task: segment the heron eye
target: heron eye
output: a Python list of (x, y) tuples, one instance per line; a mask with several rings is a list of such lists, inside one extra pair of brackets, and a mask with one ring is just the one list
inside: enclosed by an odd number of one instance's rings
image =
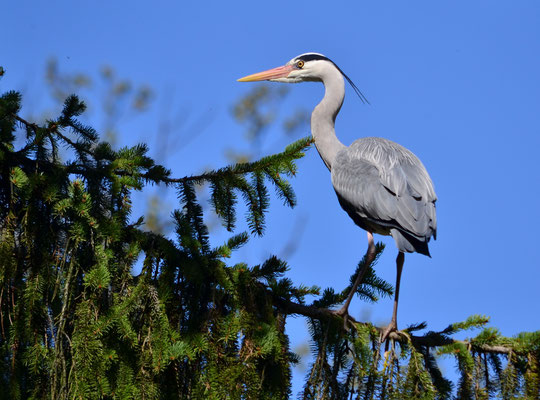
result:
[(300, 69), (303, 68), (304, 64), (304, 61), (300, 60), (298, 62), (297, 60), (296, 67)]

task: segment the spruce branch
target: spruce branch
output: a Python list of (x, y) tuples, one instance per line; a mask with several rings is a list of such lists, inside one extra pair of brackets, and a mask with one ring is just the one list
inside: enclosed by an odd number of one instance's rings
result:
[[(264, 157), (257, 161), (253, 162), (240, 163), (195, 175), (178, 178), (170, 177), (168, 171), (159, 165), (153, 166), (147, 173), (138, 174), (122, 169), (113, 169), (114, 173), (120, 176), (133, 176), (157, 183), (175, 184), (191, 182), (195, 184), (201, 184), (205, 182), (214, 182), (218, 180), (229, 179), (251, 173), (258, 175), (262, 173), (271, 179), (284, 198), (292, 206), (295, 202), (287, 182), (279, 178), (279, 174), (285, 174), (293, 177), (296, 173), (295, 160), (301, 158), (314, 141), (311, 137), (305, 137), (286, 147), (285, 151), (270, 156)], [(73, 141), (59, 131), (59, 124), (52, 122), (46, 127), (41, 127), (35, 123), (30, 122), (12, 112), (11, 116), (28, 128), (36, 132), (43, 130), (49, 134), (55, 134), (65, 142), (74, 148), (88, 155), (98, 159), (100, 155), (95, 150)], [(69, 126), (75, 122), (63, 116), (59, 121), (64, 126)], [(66, 112), (78, 112), (77, 108), (73, 108), (72, 100), (69, 100)], [(82, 132), (88, 128), (77, 124), (77, 132)], [(74, 173), (78, 172), (82, 166), (74, 164)], [(156, 168), (162, 168), (163, 174), (156, 174)], [(94, 140), (93, 135), (88, 135), (88, 140)]]
[[(171, 183), (178, 183), (191, 182), (199, 184), (216, 179), (225, 179), (228, 177), (236, 175), (242, 175), (253, 172), (262, 172), (270, 175), (272, 171), (270, 168), (278, 164), (277, 173), (284, 173), (289, 176), (294, 176), (296, 172), (296, 167), (289, 161), (303, 157), (305, 151), (310, 147), (313, 142), (311, 136), (297, 141), (286, 148), (283, 152), (270, 156), (264, 157), (259, 160), (254, 162), (238, 163), (234, 165), (221, 168), (217, 170), (180, 178), (170, 178), (164, 179), (164, 182)], [(275, 175), (272, 176), (277, 179)]]
[[(430, 333), (423, 336), (410, 335), (406, 329), (389, 334), (389, 339), (402, 343), (406, 343), (409, 337), (414, 346), (432, 348), (457, 344), (472, 348), (482, 353), (503, 354), (510, 354), (513, 350), (511, 346), (498, 345), (478, 344), (473, 340), (459, 340)], [(280, 312), (290, 315), (301, 315), (318, 320), (332, 320), (342, 318), (337, 316), (333, 310), (326, 308), (312, 306), (297, 303), (293, 301), (275, 297), (273, 293), (268, 290), (267, 294), (273, 298), (274, 303)], [(349, 319), (353, 324), (366, 325), (372, 326), (369, 322), (360, 322), (349, 315)], [(385, 327), (374, 327), (378, 332), (382, 333)]]

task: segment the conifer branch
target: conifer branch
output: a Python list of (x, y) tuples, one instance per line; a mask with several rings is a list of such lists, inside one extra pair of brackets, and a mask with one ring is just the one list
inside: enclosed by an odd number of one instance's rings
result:
[[(163, 176), (157, 178), (150, 173), (144, 173), (137, 175), (124, 170), (115, 170), (114, 173), (120, 176), (132, 176), (157, 182), (162, 182), (168, 184), (172, 184), (192, 182), (198, 184), (215, 179), (221, 179), (236, 175), (244, 175), (251, 172), (263, 171), (270, 174), (269, 168), (275, 166), (277, 161), (284, 160), (282, 161), (300, 158), (303, 154), (314, 142), (311, 137), (306, 137), (287, 147), (283, 152), (268, 156), (254, 162), (239, 163), (234, 165), (221, 168), (214, 171), (205, 172), (201, 174), (175, 178)], [(49, 133), (53, 133), (74, 148), (76, 148), (93, 157), (96, 157), (95, 152), (90, 149), (82, 148), (76, 143), (60, 132), (58, 128), (58, 124), (51, 122), (48, 127), (41, 127), (35, 123), (30, 122), (16, 114), (12, 114), (12, 117), (35, 132), (42, 128)], [(281, 170), (289, 175), (295, 175), (296, 171), (293, 166), (288, 163)], [(76, 168), (83, 166), (72, 165)], [(74, 173), (81, 172), (76, 169)], [(275, 174), (271, 177), (276, 178)]]
[(16, 114), (11, 114), (12, 118), (16, 119), (16, 120), (24, 125), (24, 126), (29, 128), (33, 130), (33, 131), (37, 131), (39, 127), (37, 124), (33, 123), (30, 122), (22, 118)]
[[(32, 130), (36, 133), (41, 129), (49, 133), (53, 133), (59, 137), (68, 144), (74, 148), (78, 148), (77, 143), (74, 142), (66, 136), (59, 132), (57, 124), (51, 122), (48, 127), (41, 127), (35, 123), (30, 122), (16, 114), (11, 114), (12, 117), (26, 127)], [(93, 156), (95, 155), (91, 150), (85, 149), (80, 149), (85, 152), (89, 155)]]
[[(432, 348), (455, 344), (460, 344), (473, 347), (476, 351), (484, 353), (503, 354), (509, 354), (517, 351), (510, 347), (499, 345), (499, 346), (480, 344), (475, 344), (470, 341), (454, 339), (431, 333), (421, 336), (410, 335), (407, 330), (398, 331), (390, 333), (389, 339), (402, 343), (407, 343), (409, 337), (414, 346), (422, 346)], [(342, 318), (330, 309), (300, 304), (295, 302), (274, 296), (272, 292), (267, 292), (273, 299), (274, 303), (281, 313), (292, 315), (295, 314), (301, 315), (318, 320), (328, 320)], [(351, 327), (355, 324), (370, 325), (370, 323), (358, 321), (349, 315), (348, 320), (352, 322)], [(379, 327), (373, 326), (379, 333), (383, 332), (385, 327)]]
[[(218, 179), (225, 178), (232, 175), (244, 175), (251, 172), (262, 171), (269, 173), (268, 169), (276, 164), (276, 161), (283, 159), (291, 159), (300, 158), (302, 153), (308, 149), (314, 141), (309, 137), (300, 140), (288, 147), (282, 152), (271, 156), (265, 157), (255, 162), (239, 163), (232, 166), (228, 166), (214, 171), (205, 172), (201, 174), (188, 176), (180, 178), (166, 178), (162, 180), (167, 183), (182, 183), (189, 182), (200, 183), (214, 179)], [(287, 172), (291, 175), (295, 175), (296, 171), (289, 167)]]

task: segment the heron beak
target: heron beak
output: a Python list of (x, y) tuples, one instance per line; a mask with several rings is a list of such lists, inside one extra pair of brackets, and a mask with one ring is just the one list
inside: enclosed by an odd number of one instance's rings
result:
[(292, 65), (286, 65), (282, 66), (254, 74), (238, 79), (238, 82), (249, 82), (256, 81), (269, 80), (287, 77), (294, 68)]

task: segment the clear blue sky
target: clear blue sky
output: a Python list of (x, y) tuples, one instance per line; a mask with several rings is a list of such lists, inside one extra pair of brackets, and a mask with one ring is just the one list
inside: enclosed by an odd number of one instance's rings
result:
[[(438, 240), (431, 243), (432, 259), (416, 254), (406, 256), (398, 321), (401, 327), (426, 320), (431, 329), (441, 329), (474, 313), (487, 314), (504, 335), (540, 329), (538, 287), (540, 276), (538, 248), (540, 217), (540, 5), (539, 1), (367, 2), (308, 1), (238, 2), (114, 1), (81, 2), (55, 1), (41, 2), (20, 0), (2, 5), (2, 40), (0, 46), (0, 63), (8, 72), (0, 83), (0, 90), (23, 89), (34, 112), (46, 102), (43, 75), (46, 59), (55, 56), (62, 72), (94, 72), (107, 63), (126, 78), (155, 87), (157, 105), (164, 104), (163, 93), (172, 91), (178, 107), (186, 107), (194, 119), (209, 114), (212, 118), (205, 130), (166, 160), (177, 177), (224, 163), (224, 148), (244, 150), (243, 130), (232, 119), (229, 106), (251, 87), (235, 81), (242, 76), (282, 64), (294, 56), (307, 51), (321, 52), (334, 60), (356, 83), (372, 104), (364, 106), (349, 89), (335, 129), (345, 145), (362, 136), (382, 136), (402, 144), (417, 154), (431, 174), (438, 196)], [(282, 251), (283, 239), (291, 234), (293, 221), (300, 216), (307, 221), (296, 252), (288, 259), (294, 283), (342, 289), (366, 248), (366, 234), (352, 223), (339, 206), (331, 186), (329, 174), (313, 148), (299, 163), (299, 177), (293, 181), (300, 205), (291, 211), (274, 202), (268, 221), (267, 236), (254, 240), (238, 255), (253, 264)], [(159, 111), (156, 106), (149, 118), (126, 124), (120, 143), (131, 144), (146, 137), (152, 146), (156, 140)], [(311, 109), (324, 94), (321, 84), (293, 85), (283, 107)], [(369, 307), (353, 300), (353, 313), (383, 324), (391, 315), (390, 299)], [(388, 245), (376, 271), (389, 282), (394, 282), (396, 250), (392, 239), (377, 237)], [(279, 151), (288, 141), (276, 126), (264, 142), (265, 152)], [(303, 319), (297, 318), (287, 327), (295, 343), (301, 343), (306, 336)]]

